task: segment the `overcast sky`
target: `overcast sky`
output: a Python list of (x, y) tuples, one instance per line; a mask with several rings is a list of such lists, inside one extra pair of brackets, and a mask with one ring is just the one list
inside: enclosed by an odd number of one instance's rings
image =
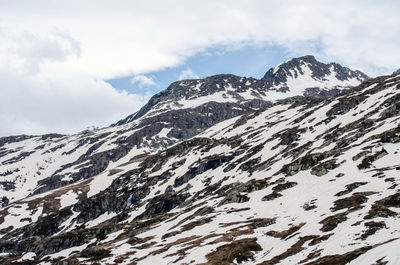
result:
[(361, 70), (371, 76), (390, 73), (400, 67), (400, 0), (325, 1), (321, 0), (308, 1), (228, 0), (192, 1), (188, 0), (104, 1), (58, 1), (0, 0), (0, 136), (19, 134), (39, 134), (51, 132), (75, 133), (91, 125), (106, 126), (136, 111), (156, 92), (166, 88), (168, 82), (180, 79), (193, 78), (224, 72), (259, 77), (272, 66), (290, 57), (312, 54), (324, 62), (337, 62), (354, 69)]

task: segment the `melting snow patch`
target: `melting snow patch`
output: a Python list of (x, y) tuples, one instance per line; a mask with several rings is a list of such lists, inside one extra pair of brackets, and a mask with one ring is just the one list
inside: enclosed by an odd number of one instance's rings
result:
[(349, 265), (366, 264), (371, 264), (372, 261), (375, 261), (377, 265), (380, 260), (379, 264), (384, 264), (393, 265), (400, 264), (400, 257), (398, 253), (398, 251), (400, 248), (400, 240), (398, 239), (393, 241), (379, 246), (371, 250), (360, 256), (348, 264)]
[(81, 245), (81, 246), (72, 247), (47, 256), (43, 258), (45, 259), (48, 257), (52, 259), (58, 258), (61, 257), (66, 257), (70, 256), (73, 252), (80, 252), (85, 249), (88, 245), (93, 243), (97, 240), (95, 239), (94, 239), (89, 242), (89, 243)]
[(93, 196), (104, 190), (111, 185), (112, 181), (119, 176), (116, 174), (110, 176), (108, 175), (108, 171), (107, 171), (103, 173), (94, 177), (90, 184), (90, 189), (87, 195), (88, 198)]
[(28, 252), (22, 256), (18, 261), (20, 262), (28, 260), (33, 260), (33, 259), (36, 255), (36, 253), (32, 252)]
[(163, 128), (158, 135), (159, 137), (166, 138), (168, 133), (171, 131), (171, 128)]
[(87, 222), (87, 223), (86, 227), (89, 228), (97, 225), (107, 220), (112, 218), (117, 215), (115, 212), (111, 212), (113, 213), (105, 213), (101, 215), (95, 219), (91, 221)]
[(75, 204), (77, 201), (78, 203), (78, 195), (72, 190), (69, 191), (61, 196), (60, 199), (61, 208), (62, 208)]

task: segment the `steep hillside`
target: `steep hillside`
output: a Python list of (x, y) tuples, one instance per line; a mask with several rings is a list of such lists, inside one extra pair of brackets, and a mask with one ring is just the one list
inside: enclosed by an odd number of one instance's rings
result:
[[(140, 111), (109, 127), (69, 136), (65, 135), (21, 136), (0, 138), (0, 196), (4, 205), (32, 195), (38, 194), (75, 183), (85, 179), (89, 185), (93, 177), (100, 174), (107, 175), (116, 167), (141, 155), (160, 150), (180, 141), (190, 138), (219, 122), (270, 106), (275, 101), (271, 99), (270, 94), (283, 94), (279, 97), (285, 97), (287, 91), (276, 92), (271, 84), (282, 84), (283, 72), (288, 74), (288, 81), (294, 72), (298, 80), (309, 80), (308, 84), (303, 82), (304, 90), (298, 90), (298, 86), (286, 84), (299, 95), (306, 91), (307, 86), (324, 91), (329, 91), (324, 85), (331, 83), (330, 88), (338, 89), (337, 84), (341, 84), (340, 89), (348, 88), (350, 84), (358, 84), (369, 77), (338, 65), (318, 63), (311, 55), (291, 60), (273, 69), (280, 75), (276, 77), (265, 77), (259, 80), (229, 75), (221, 75), (195, 80), (186, 80), (173, 83), (168, 89), (154, 96)], [(81, 198), (86, 197), (86, 191), (82, 191)], [(111, 184), (112, 176), (107, 180)]]
[[(342, 90), (368, 77), (333, 64), (308, 63), (314, 59), (308, 56), (291, 60), (268, 71), (265, 77), (253, 82), (261, 85), (243, 87), (249, 80), (226, 75), (174, 83), (165, 91), (154, 97), (142, 110), (111, 127), (72, 136), (52, 135), (31, 137), (27, 136), (2, 138), (0, 142), (2, 184), (5, 196), (0, 215), (2, 238), (0, 242), (0, 263), (9, 264), (190, 264), (398, 264), (400, 257), (396, 250), (400, 247), (400, 194), (398, 173), (400, 169), (400, 75), (386, 76), (368, 80), (353, 88)], [(329, 85), (327, 76), (336, 76), (336, 80)], [(285, 93), (292, 98), (271, 97)], [(174, 129), (187, 133), (173, 135)], [(286, 71), (286, 81), (279, 74)]]
[(353, 87), (368, 79), (368, 76), (359, 71), (354, 71), (335, 63), (326, 64), (319, 62), (312, 56), (305, 56), (291, 59), (267, 71), (263, 78), (259, 79), (242, 77), (227, 74), (213, 76), (201, 79), (187, 80), (174, 82), (165, 90), (151, 98), (149, 102), (138, 112), (118, 122), (119, 125), (129, 122), (145, 115), (152, 115), (173, 110), (180, 110), (190, 108), (194, 108), (207, 102), (230, 103), (238, 103), (242, 106), (258, 107), (261, 101), (273, 101), (291, 96), (308, 95), (326, 97), (338, 94), (341, 90)]

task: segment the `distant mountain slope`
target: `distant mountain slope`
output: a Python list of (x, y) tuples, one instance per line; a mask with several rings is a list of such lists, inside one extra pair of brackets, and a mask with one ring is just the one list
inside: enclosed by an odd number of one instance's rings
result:
[[(302, 89), (316, 89), (320, 91), (339, 91), (368, 78), (366, 75), (348, 69), (335, 64), (318, 63), (312, 55), (293, 59), (268, 71), (265, 77), (259, 80), (231, 75), (219, 75), (197, 80), (186, 80), (173, 83), (165, 90), (156, 95), (138, 112), (120, 121), (114, 126), (70, 136), (57, 135), (8, 137), (0, 139), (0, 172), (3, 176), (0, 185), (1, 195), (3, 203), (16, 201), (31, 194), (38, 194), (96, 176), (102, 173), (106, 174), (118, 163), (125, 163), (136, 156), (162, 149), (180, 141), (189, 138), (222, 121), (268, 107), (273, 103), (272, 98), (283, 98), (291, 93), (299, 95), (304, 92), (296, 84), (292, 85), (283, 81), (301, 79)], [(276, 77), (268, 73), (275, 72)], [(294, 91), (288, 93), (288, 87)], [(283, 85), (287, 86), (281, 93)], [(303, 80), (309, 80), (308, 85)], [(332, 87), (327, 86), (332, 81)]]
[[(138, 113), (111, 127), (72, 136), (55, 135), (10, 137), (0, 139), (2, 179), (9, 182), (3, 185), (13, 197), (19, 195), (12, 183), (32, 189), (34, 195), (26, 188), (23, 196), (4, 202), (0, 211), (1, 251), (0, 263), (15, 264), (168, 264), (397, 264), (400, 258), (397, 250), (400, 246), (400, 176), (400, 75), (384, 76), (368, 80), (356, 87), (321, 86), (312, 93), (305, 93), (309, 87), (300, 84), (307, 76), (321, 84), (326, 81), (305, 71), (310, 56), (290, 60), (289, 64), (299, 65), (296, 71), (288, 69), (285, 63), (267, 72), (267, 78), (285, 68), (299, 84), (286, 81), (300, 95), (267, 101), (269, 93), (283, 93), (282, 81), (265, 90), (261, 98), (237, 97), (254, 86), (239, 87), (240, 78), (228, 75), (212, 77), (226, 83), (236, 94), (221, 89), (221, 97), (212, 97), (214, 84), (201, 87), (205, 79), (182, 81), (199, 87), (186, 94), (181, 85), (172, 85), (164, 92), (156, 96)], [(361, 78), (357, 72), (347, 72), (347, 80)], [(326, 69), (335, 69), (335, 64), (328, 64)], [(176, 135), (174, 129), (183, 133)]]
[(306, 95), (311, 95), (315, 96), (320, 95), (324, 96), (335, 95), (341, 90), (355, 86), (370, 78), (360, 71), (354, 71), (335, 63), (326, 64), (319, 62), (311, 55), (301, 57), (292, 59), (268, 70), (264, 77), (260, 79), (241, 77), (233, 75), (218, 75), (200, 79), (186, 80), (174, 82), (164, 91), (152, 97), (148, 103), (138, 112), (118, 122), (119, 125), (132, 121), (146, 115), (153, 115), (157, 113), (170, 111), (176, 109), (192, 108), (200, 105), (206, 102), (217, 102), (221, 103), (225, 102), (246, 104), (251, 105), (253, 101), (273, 101), (291, 96)]

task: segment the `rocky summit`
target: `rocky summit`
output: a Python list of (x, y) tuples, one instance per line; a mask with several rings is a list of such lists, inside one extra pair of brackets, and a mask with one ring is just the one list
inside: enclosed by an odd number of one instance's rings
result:
[(400, 73), (373, 78), (334, 63), (326, 64), (319, 62), (311, 55), (287, 61), (267, 71), (261, 79), (224, 75), (175, 82), (151, 99), (142, 109), (106, 128), (85, 131), (74, 135), (11, 136), (0, 139), (0, 264), (299, 264), (400, 264), (400, 232)]

